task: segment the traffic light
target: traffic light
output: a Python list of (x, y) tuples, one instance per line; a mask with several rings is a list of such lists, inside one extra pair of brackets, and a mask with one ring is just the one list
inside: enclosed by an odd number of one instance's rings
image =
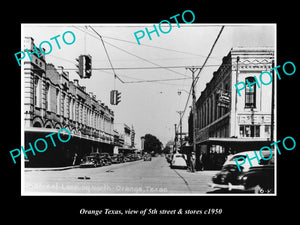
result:
[(115, 94), (116, 90), (111, 90), (110, 95), (110, 103), (111, 105), (115, 105)]
[(117, 104), (121, 102), (120, 97), (121, 99), (121, 94), (122, 93), (118, 92), (118, 90), (111, 90), (110, 95), (110, 104), (113, 105), (119, 105)]
[(116, 105), (119, 105), (117, 104), (121, 102), (120, 98), (121, 100), (121, 92), (118, 92), (116, 89)]
[(81, 55), (75, 60), (79, 63), (75, 65), (78, 69), (77, 73), (79, 74), (80, 78), (90, 78), (92, 74), (92, 59), (90, 55)]
[(77, 59), (76, 57), (76, 62), (77, 60), (78, 64), (76, 64), (76, 67), (79, 69), (75, 72), (81, 77), (79, 78), (83, 78), (84, 74), (84, 65), (83, 63), (84, 59), (83, 55), (80, 55)]
[(84, 78), (90, 78), (92, 74), (92, 57), (90, 55), (86, 55), (84, 56), (85, 58), (85, 74)]

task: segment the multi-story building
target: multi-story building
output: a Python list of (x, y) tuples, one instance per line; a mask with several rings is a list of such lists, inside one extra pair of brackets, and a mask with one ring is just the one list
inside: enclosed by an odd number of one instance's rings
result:
[(116, 131), (115, 140), (118, 140), (118, 153), (123, 153), (125, 154), (130, 153), (134, 153), (136, 149), (135, 146), (135, 132), (133, 127), (133, 125), (131, 129), (127, 124), (122, 123), (119, 123), (115, 124), (115, 126)]
[[(258, 77), (264, 71), (270, 71), (274, 57), (274, 49), (262, 47), (259, 48), (239, 47), (232, 49), (224, 59), (218, 70), (214, 72), (211, 80), (202, 92), (196, 103), (196, 133), (195, 138), (197, 149), (196, 154), (197, 158), (202, 153), (205, 157), (206, 168), (219, 168), (223, 163), (227, 154), (250, 150), (257, 150), (261, 147), (269, 144), (271, 136), (271, 116), (272, 84), (268, 85), (258, 85), (254, 83), (254, 76)], [(248, 84), (239, 97), (234, 85), (239, 82), (246, 82), (246, 78), (252, 84), (250, 89)], [(190, 114), (189, 123), (190, 138), (192, 130), (192, 114)]]
[[(97, 100), (95, 95), (91, 92), (87, 92), (86, 87), (80, 85), (78, 80), (70, 81), (68, 72), (62, 67), (55, 68), (53, 64), (47, 64), (43, 53), (39, 57), (35, 54), (31, 55), (32, 61), (24, 61), (24, 97), (25, 149), (28, 145), (28, 142), (33, 142), (38, 138), (57, 131), (62, 128), (66, 128), (71, 132), (72, 138), (70, 143), (65, 143), (58, 148), (50, 149), (36, 157), (29, 157), (28, 166), (50, 166), (67, 165), (74, 162), (74, 155), (79, 159), (92, 152), (112, 152), (114, 142), (113, 138), (114, 134), (113, 130), (114, 126), (114, 112), (107, 106), (99, 100)], [(28, 36), (25, 40), (25, 48), (32, 52), (34, 49), (34, 40)]]

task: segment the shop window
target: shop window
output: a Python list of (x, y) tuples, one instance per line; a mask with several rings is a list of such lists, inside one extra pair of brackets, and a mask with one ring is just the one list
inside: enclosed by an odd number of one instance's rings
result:
[(271, 135), (271, 126), (269, 125), (265, 125), (265, 135), (266, 137), (270, 137)]
[(260, 126), (258, 125), (241, 125), (240, 128), (240, 137), (260, 137)]

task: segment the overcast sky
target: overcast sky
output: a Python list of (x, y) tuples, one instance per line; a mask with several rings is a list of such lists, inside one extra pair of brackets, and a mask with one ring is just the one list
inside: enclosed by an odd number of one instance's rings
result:
[[(136, 134), (135, 142), (140, 146), (140, 137), (148, 133), (155, 135), (164, 143), (174, 138), (174, 124), (179, 122), (179, 115), (176, 111), (183, 110), (188, 96), (185, 91), (181, 91), (181, 95), (178, 95), (178, 90), (184, 90), (189, 91), (191, 84), (191, 72), (184, 68), (160, 69), (129, 69), (115, 70), (117, 75), (125, 82), (133, 82), (145, 80), (178, 79), (178, 80), (137, 83), (122, 83), (118, 80), (114, 80), (113, 72), (109, 70), (98, 70), (102, 68), (111, 68), (101, 41), (89, 26), (90, 25), (102, 36), (109, 55), (114, 68), (135, 67), (155, 67), (159, 65), (163, 67), (182, 66), (201, 66), (209, 52), (223, 24), (180, 24), (180, 29), (173, 23), (171, 31), (167, 34), (160, 33), (160, 38), (155, 33), (151, 33), (152, 41), (146, 36), (140, 40), (141, 45), (137, 44), (133, 33), (139, 30), (153, 29), (153, 24), (22, 24), (22, 37), (29, 36), (33, 38), (37, 47), (41, 41), (50, 41), (53, 48), (51, 53), (45, 56), (47, 63), (53, 63), (55, 67), (60, 66), (70, 70), (70, 80), (79, 79), (79, 84), (85, 86), (88, 92), (93, 92), (97, 98), (110, 107), (115, 113), (115, 123), (124, 123), (135, 128)], [(196, 89), (197, 98), (210, 80), (214, 71), (218, 69), (223, 57), (227, 55), (231, 48), (237, 46), (270, 46), (275, 47), (275, 26), (271, 24), (235, 24), (225, 24), (225, 27), (218, 41), (210, 58), (207, 63), (207, 67), (202, 70)], [(81, 54), (90, 54), (92, 58), (92, 67), (95, 68), (90, 79), (80, 79), (75, 70), (76, 59)], [(54, 40), (49, 39), (55, 36), (60, 35), (67, 31), (72, 31), (76, 37), (76, 41), (71, 45), (64, 44), (60, 36), (58, 39), (62, 49), (57, 48)], [(109, 100), (110, 91), (115, 88), (122, 93), (120, 105), (114, 106), (110, 105)], [(190, 108), (188, 107), (183, 120), (183, 131), (187, 131), (188, 127), (187, 121)], [(47, 45), (42, 46), (47, 50)], [(146, 45), (156, 46), (155, 48)]]

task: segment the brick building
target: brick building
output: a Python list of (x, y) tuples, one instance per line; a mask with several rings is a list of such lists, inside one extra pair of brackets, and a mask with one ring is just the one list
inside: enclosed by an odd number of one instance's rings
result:
[[(269, 144), (271, 136), (271, 114), (272, 84), (268, 85), (260, 85), (260, 89), (256, 84), (251, 85), (252, 91), (248, 86), (241, 92), (241, 96), (238, 95), (234, 85), (239, 82), (246, 82), (246, 78), (250, 83), (254, 83), (254, 76), (258, 77), (264, 71), (270, 71), (274, 57), (274, 49), (265, 47), (237, 47), (231, 49), (228, 55), (223, 58), (223, 61), (218, 70), (214, 72), (211, 80), (202, 92), (196, 103), (196, 144), (197, 148), (196, 155), (198, 159), (201, 151), (206, 157), (206, 168), (212, 168), (219, 169), (225, 159), (227, 154), (250, 150), (257, 150), (261, 147)], [(192, 137), (192, 115), (190, 112), (189, 123), (189, 136)]]
[[(24, 95), (23, 99), (24, 103), (25, 141), (25, 149), (28, 142), (32, 142), (39, 137), (43, 137), (47, 134), (57, 131), (62, 128), (66, 128), (71, 131), (72, 139), (69, 143), (59, 146), (59, 150), (60, 154), (58, 154), (57, 147), (53, 149), (49, 149), (38, 156), (29, 158), (26, 164), (29, 166), (52, 166), (67, 165), (71, 163), (75, 154), (77, 155), (79, 159), (85, 155), (95, 151), (100, 152), (112, 152), (114, 143), (114, 112), (107, 106), (99, 100), (97, 100), (95, 95), (91, 92), (87, 92), (86, 87), (80, 85), (78, 80), (70, 81), (68, 72), (62, 67), (55, 68), (53, 64), (47, 64), (43, 53), (39, 57), (35, 54), (31, 55), (32, 61), (24, 61)], [(25, 46), (29, 51), (33, 51), (34, 40), (29, 37), (25, 37)]]

